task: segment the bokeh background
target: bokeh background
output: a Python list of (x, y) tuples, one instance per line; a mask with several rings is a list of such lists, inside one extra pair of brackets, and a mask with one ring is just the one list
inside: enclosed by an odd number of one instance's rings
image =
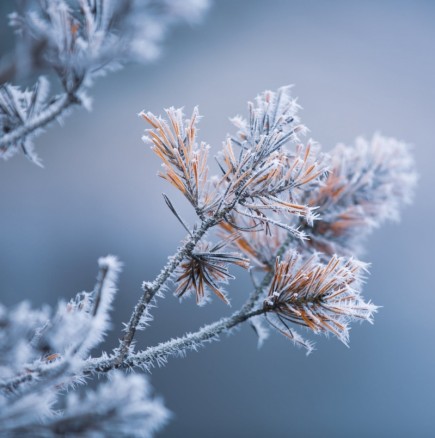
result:
[[(258, 351), (255, 336), (249, 326), (183, 359), (171, 359), (167, 367), (154, 370), (150, 380), (175, 415), (161, 437), (428, 437), (434, 435), (435, 381), (434, 254), (435, 120), (435, 3), (431, 1), (273, 0), (269, 1), (221, 0), (215, 2), (201, 26), (179, 28), (168, 37), (162, 57), (152, 65), (128, 67), (97, 82), (93, 90), (95, 100), (92, 114), (79, 109), (66, 119), (64, 127), (53, 126), (35, 142), (46, 167), (40, 170), (20, 155), (0, 164), (0, 299), (9, 306), (27, 298), (36, 306), (73, 296), (77, 291), (93, 289), (98, 256), (114, 253), (125, 263), (114, 311), (114, 328), (105, 348), (115, 347), (122, 321), (126, 321), (140, 293), (141, 281), (153, 279), (183, 236), (183, 230), (165, 206), (161, 193), (166, 191), (187, 219), (193, 220), (185, 201), (155, 175), (160, 164), (141, 141), (144, 124), (136, 115), (142, 108), (158, 113), (170, 105), (185, 106), (188, 113), (197, 103), (203, 116), (200, 135), (217, 150), (231, 127), (227, 117), (246, 111), (246, 102), (260, 92), (291, 83), (302, 107), (301, 118), (311, 131), (310, 135), (328, 149), (338, 142), (351, 143), (358, 134), (369, 137), (376, 131), (413, 143), (420, 177), (414, 205), (405, 209), (400, 224), (387, 224), (369, 238), (364, 259), (373, 263), (364, 295), (382, 307), (373, 325), (353, 325), (350, 350), (334, 339), (317, 338), (317, 350), (309, 357), (276, 333)], [(170, 292), (155, 311), (153, 327), (137, 336), (139, 346), (151, 345), (232, 312), (243, 302), (251, 287), (244, 275), (231, 285), (232, 310), (216, 300), (200, 309), (189, 299), (180, 304)], [(0, 45), (5, 51), (11, 43), (11, 35), (5, 24), (4, 14), (13, 8), (10, 1), (1, 1)]]

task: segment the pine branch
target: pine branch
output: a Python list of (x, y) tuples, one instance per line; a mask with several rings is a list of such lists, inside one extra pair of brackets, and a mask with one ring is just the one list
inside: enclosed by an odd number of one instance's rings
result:
[[(66, 409), (59, 415), (52, 409), (58, 401), (58, 389), (65, 389), (93, 374), (138, 367), (146, 371), (157, 365), (164, 365), (170, 357), (182, 356), (201, 347), (249, 320), (261, 342), (269, 335), (260, 322), (265, 322), (296, 344), (312, 351), (312, 343), (302, 338), (293, 328), (296, 323), (314, 333), (333, 334), (348, 346), (349, 323), (358, 320), (371, 321), (378, 308), (360, 296), (367, 265), (355, 259), (333, 254), (323, 246), (325, 240), (344, 248), (355, 231), (396, 215), (400, 203), (409, 200), (415, 181), (412, 159), (406, 146), (391, 139), (375, 137), (371, 144), (360, 142), (363, 147), (353, 150), (339, 148), (333, 160), (333, 173), (328, 173), (323, 154), (313, 153), (311, 146), (297, 145), (295, 154), (285, 148), (303, 128), (296, 116), (297, 105), (285, 87), (275, 92), (265, 92), (258, 97), (256, 105), (250, 104), (249, 122), (239, 117), (233, 120), (239, 130), (236, 137), (228, 137), (219, 164), (222, 174), (209, 179), (207, 158), (209, 146), (196, 142), (197, 108), (190, 119), (185, 121), (182, 109), (167, 109), (169, 123), (149, 113), (140, 113), (153, 127), (148, 131), (154, 152), (164, 161), (162, 176), (184, 195), (195, 209), (200, 222), (190, 230), (166, 196), (167, 205), (189, 234), (154, 281), (142, 283), (143, 292), (132, 314), (119, 347), (111, 354), (85, 360), (91, 350), (102, 341), (109, 324), (109, 313), (121, 265), (113, 255), (100, 259), (97, 283), (92, 293), (82, 292), (68, 303), (60, 303), (53, 316), (49, 310), (33, 311), (25, 303), (8, 313), (0, 305), (0, 324), (4, 333), (0, 340), (0, 421), (4, 430), (23, 435), (34, 433), (49, 436), (72, 433), (85, 434), (127, 434), (131, 436), (150, 436), (165, 423), (168, 414), (159, 401), (148, 397), (144, 377), (133, 377), (114, 371), (114, 381), (82, 397), (66, 396)], [(220, 286), (233, 278), (227, 267), (231, 264), (246, 268), (251, 260), (265, 274), (259, 285), (251, 270), (254, 289), (244, 305), (229, 317), (222, 318), (197, 330), (137, 352), (131, 348), (136, 331), (146, 326), (153, 301), (173, 277), (177, 296), (196, 294), (197, 304), (202, 304), (210, 291), (227, 302), (226, 293)], [(31, 91), (7, 85), (0, 90), (1, 127), (5, 133), (3, 149), (37, 133), (46, 124), (60, 116), (72, 104), (79, 103), (83, 77), (64, 82), (66, 93), (46, 104), (46, 81), (41, 78)], [(222, 232), (220, 241), (215, 245), (202, 240), (209, 230), (219, 225)], [(68, 29), (74, 43), (77, 29), (74, 22)], [(244, 254), (222, 251), (227, 244)], [(22, 149), (28, 151), (23, 140)]]
[[(175, 0), (154, 1), (114, 0), (102, 0), (98, 1), (78, 0), (35, 1), (23, 0), (16, 5), (18, 11), (9, 15), (9, 23), (19, 37), (11, 63), (0, 69), (0, 94), (5, 89), (15, 89), (15, 98), (10, 99), (6, 107), (0, 103), (0, 158), (7, 159), (20, 150), (36, 164), (41, 164), (32, 150), (31, 137), (39, 132), (51, 122), (62, 115), (74, 104), (90, 109), (90, 102), (85, 93), (97, 77), (118, 69), (127, 62), (147, 63), (155, 59), (159, 52), (159, 46), (169, 28), (179, 22), (196, 22), (209, 6), (208, 1), (186, 0), (181, 3)], [(27, 100), (28, 90), (22, 91), (8, 82), (33, 75), (38, 75), (42, 72), (54, 73), (60, 80), (64, 93), (59, 96), (49, 97), (48, 93), (41, 99), (35, 114), (29, 115), (23, 101)]]
[[(274, 270), (272, 267), (264, 277), (260, 285), (254, 289), (249, 298), (243, 307), (242, 310), (243, 313), (247, 313), (251, 311), (259, 300), (264, 290), (271, 282), (273, 278), (274, 274)], [(293, 235), (289, 232), (286, 239), (279, 248), (275, 255), (273, 259), (272, 258), (267, 262), (273, 267), (273, 262), (276, 258), (280, 257), (288, 250), (289, 246), (294, 239)]]
[[(233, 212), (240, 214), (239, 206), (246, 208), (245, 204), (248, 198), (270, 207), (271, 212), (277, 211), (297, 217), (305, 217), (309, 223), (315, 218), (311, 208), (297, 204), (293, 199), (294, 193), (302, 186), (318, 180), (326, 170), (310, 154), (311, 147), (299, 148), (296, 155), (290, 156), (283, 148), (288, 143), (297, 141), (297, 133), (305, 130), (296, 115), (299, 105), (290, 97), (288, 87), (282, 87), (276, 92), (265, 92), (258, 97), (256, 105), (249, 104), (251, 126), (244, 132), (239, 132), (240, 141), (228, 138), (223, 151), (222, 175), (212, 190), (206, 183), (208, 171), (207, 162), (207, 149), (204, 143), (198, 144), (196, 140), (196, 126), (200, 117), (196, 107), (190, 120), (185, 120), (182, 109), (169, 108), (166, 112), (168, 121), (144, 111), (139, 114), (151, 126), (144, 140), (151, 142), (151, 148), (162, 161), (164, 170), (160, 175), (180, 191), (194, 207), (201, 221), (198, 229), (187, 237), (183, 246), (174, 254), (154, 281), (143, 283), (143, 295), (139, 300), (127, 325), (124, 336), (120, 343), (116, 365), (120, 366), (129, 353), (136, 332), (144, 315), (147, 316), (147, 307), (185, 258), (190, 258), (195, 247), (208, 230), (223, 221)], [(281, 227), (300, 238), (304, 237), (296, 229), (261, 212), (255, 206), (248, 209), (247, 215), (257, 222)], [(288, 199), (276, 198), (284, 183)], [(241, 146), (238, 157), (231, 143)], [(187, 272), (179, 278), (186, 278)], [(200, 290), (197, 296), (204, 296)]]
[(59, 95), (46, 109), (25, 122), (23, 124), (7, 134), (0, 137), (0, 157), (11, 146), (19, 142), (20, 142), (28, 136), (35, 133), (35, 131), (45, 128), (46, 126), (60, 117), (65, 113), (67, 109), (76, 104), (80, 105), (81, 101), (76, 94), (71, 94), (66, 93)]

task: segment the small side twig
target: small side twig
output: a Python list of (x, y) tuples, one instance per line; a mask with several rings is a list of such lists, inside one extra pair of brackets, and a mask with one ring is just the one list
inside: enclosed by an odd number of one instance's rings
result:
[[(125, 368), (140, 366), (145, 368), (156, 362), (162, 361), (170, 355), (181, 354), (190, 349), (196, 349), (199, 345), (213, 340), (218, 339), (219, 335), (229, 330), (255, 316), (263, 314), (267, 311), (262, 306), (254, 310), (254, 308), (265, 289), (271, 283), (274, 273), (272, 268), (263, 278), (260, 284), (256, 286), (248, 299), (241, 309), (228, 318), (223, 318), (213, 323), (208, 324), (197, 331), (193, 333), (188, 333), (181, 337), (148, 348), (141, 352), (127, 354), (131, 343), (134, 337), (134, 331), (128, 331), (123, 340), (124, 350), (115, 355), (90, 359), (86, 371), (90, 373), (97, 372), (107, 372), (114, 368)], [(279, 257), (283, 255), (288, 248), (293, 238), (290, 232), (275, 255)], [(121, 352), (123, 355), (121, 360)]]
[(195, 350), (203, 343), (218, 339), (219, 335), (230, 330), (240, 324), (255, 316), (264, 314), (267, 311), (262, 307), (247, 313), (240, 311), (237, 312), (230, 317), (221, 319), (205, 326), (193, 333), (188, 333), (183, 336), (161, 343), (156, 346), (150, 347), (140, 352), (132, 353), (125, 357), (119, 363), (119, 358), (113, 355), (108, 357), (103, 356), (98, 358), (89, 359), (87, 368), (85, 366), (85, 373), (104, 373), (116, 368), (129, 368), (136, 367), (149, 368), (153, 363), (161, 364), (165, 362), (167, 357), (171, 355), (180, 355), (189, 350)]
[(218, 216), (216, 215), (201, 222), (201, 226), (194, 232), (190, 236), (183, 246), (181, 246), (173, 256), (169, 258), (168, 262), (154, 281), (150, 283), (146, 282), (143, 285), (143, 294), (136, 305), (129, 322), (125, 330), (126, 332), (121, 341), (119, 348), (119, 353), (116, 362), (117, 366), (120, 366), (128, 352), (142, 317), (148, 306), (154, 297), (161, 289), (172, 274), (185, 257), (191, 255), (196, 245), (211, 227), (212, 227), (218, 222)]
[(32, 134), (36, 131), (43, 128), (56, 119), (65, 113), (68, 108), (75, 104), (79, 104), (80, 101), (76, 94), (71, 94), (65, 93), (61, 95), (42, 112), (36, 115), (29, 121), (20, 126), (11, 132), (5, 135), (0, 138), (0, 150), (5, 150), (10, 146), (14, 144), (18, 141)]

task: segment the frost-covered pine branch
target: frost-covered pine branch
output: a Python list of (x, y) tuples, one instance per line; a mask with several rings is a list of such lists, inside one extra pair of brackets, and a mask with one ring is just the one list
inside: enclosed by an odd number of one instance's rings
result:
[[(413, 160), (408, 146), (395, 140), (376, 135), (371, 142), (357, 139), (357, 147), (337, 146), (330, 155), (323, 153), (319, 145), (311, 140), (304, 144), (298, 136), (306, 132), (297, 115), (298, 107), (287, 86), (274, 92), (266, 91), (248, 106), (249, 113), (246, 119), (239, 116), (233, 119), (238, 132), (227, 137), (216, 157), (221, 173), (211, 176), (208, 164), (212, 148), (197, 139), (198, 109), (187, 119), (181, 109), (169, 108), (164, 119), (147, 112), (139, 113), (150, 126), (145, 139), (162, 162), (160, 176), (177, 189), (189, 202), (198, 217), (194, 225), (186, 224), (167, 195), (163, 197), (169, 210), (188, 234), (154, 280), (144, 282), (141, 295), (125, 328), (119, 347), (112, 352), (89, 358), (90, 351), (100, 343), (108, 327), (108, 312), (112, 301), (119, 264), (114, 257), (101, 258), (97, 284), (93, 292), (80, 294), (68, 304), (61, 303), (52, 317), (47, 310), (34, 311), (24, 304), (8, 313), (3, 309), (1, 324), (4, 328), (0, 340), (0, 383), (3, 427), (13, 433), (28, 434), (31, 429), (44, 436), (66, 433), (106, 433), (112, 431), (133, 436), (148, 436), (163, 425), (169, 415), (160, 401), (148, 398), (147, 386), (140, 376), (126, 377), (119, 371), (112, 377), (115, 383), (108, 383), (82, 397), (73, 394), (67, 397), (65, 410), (55, 411), (61, 391), (97, 374), (111, 374), (118, 369), (140, 368), (148, 372), (153, 366), (166, 364), (169, 358), (195, 351), (249, 321), (261, 344), (273, 329), (310, 353), (313, 349), (312, 334), (331, 334), (348, 346), (350, 324), (356, 321), (371, 321), (378, 308), (361, 295), (368, 265), (355, 258), (362, 244), (362, 237), (387, 219), (397, 219), (401, 204), (410, 202), (416, 179)], [(179, 298), (194, 296), (198, 306), (217, 298), (228, 304), (232, 295), (227, 290), (233, 265), (250, 270), (253, 284), (243, 306), (229, 317), (220, 319), (193, 331), (135, 352), (135, 336), (152, 321), (151, 310), (158, 297), (170, 289)], [(38, 394), (45, 402), (26, 415)], [(119, 385), (124, 388), (114, 399), (111, 395)], [(28, 102), (39, 100), (30, 93)]]
[[(50, 123), (61, 118), (76, 104), (89, 109), (92, 103), (87, 91), (96, 78), (129, 62), (147, 63), (155, 59), (160, 51), (159, 47), (169, 28), (180, 22), (197, 22), (209, 5), (207, 0), (26, 0), (17, 2), (17, 11), (10, 15), (10, 23), (18, 37), (16, 48), (8, 63), (0, 66), (0, 158), (7, 159), (20, 150), (35, 163), (41, 164), (33, 149), (32, 139)], [(48, 74), (51, 81), (55, 75), (62, 85), (62, 93), (50, 95), (48, 79), (41, 75), (36, 84), (28, 90), (11, 84), (22, 77), (34, 74)]]
[[(181, 109), (166, 109), (167, 120), (144, 112), (140, 114), (151, 126), (145, 139), (164, 164), (160, 175), (180, 191), (195, 209), (200, 222), (190, 228), (181, 218), (169, 199), (165, 196), (168, 207), (188, 233), (182, 245), (153, 282), (144, 282), (142, 295), (125, 330), (117, 358), (111, 357), (112, 365), (119, 368), (132, 353), (132, 343), (137, 330), (145, 327), (150, 320), (149, 305), (171, 280), (176, 284), (176, 295), (183, 296), (189, 291), (195, 295), (199, 305), (208, 299), (207, 289), (227, 302), (228, 298), (219, 283), (231, 278), (226, 265), (235, 264), (245, 267), (250, 260), (255, 268), (267, 272), (264, 287), (255, 289), (241, 316), (248, 314), (266, 293), (266, 288), (276, 281), (277, 269), (286, 271), (285, 276), (297, 275), (314, 280), (321, 271), (330, 279), (326, 289), (302, 305), (290, 300), (277, 306), (269, 295), (264, 314), (274, 313), (275, 317), (268, 320), (270, 324), (310, 350), (312, 343), (300, 341), (301, 337), (287, 325), (288, 321), (306, 326), (315, 332), (331, 332), (348, 344), (347, 323), (355, 319), (371, 320), (376, 307), (361, 300), (359, 287), (350, 292), (340, 292), (340, 298), (346, 306), (340, 308), (335, 301), (335, 312), (322, 313), (327, 301), (336, 296), (331, 279), (347, 278), (352, 273), (352, 283), (361, 285), (353, 271), (364, 265), (344, 251), (336, 251), (348, 257), (340, 258), (330, 251), (312, 253), (322, 219), (320, 212), (328, 208), (335, 211), (345, 208), (357, 211), (370, 223), (377, 217), (379, 221), (396, 214), (400, 203), (409, 201), (415, 182), (413, 163), (407, 146), (390, 139), (377, 136), (371, 146), (361, 147), (345, 154), (335, 152), (332, 158), (320, 152), (320, 146), (311, 141), (303, 145), (296, 134), (305, 130), (297, 118), (298, 105), (290, 96), (288, 86), (275, 92), (265, 92), (258, 97), (255, 104), (249, 103), (249, 120), (237, 117), (232, 120), (238, 129), (237, 135), (228, 137), (218, 159), (222, 174), (210, 177), (207, 163), (210, 146), (195, 139), (199, 114), (196, 107), (190, 119), (185, 119)], [(337, 166), (349, 167), (342, 178), (342, 186), (348, 187), (348, 195), (338, 198), (338, 192), (330, 189), (340, 202), (313, 202), (323, 196), (340, 175)], [(203, 237), (215, 226), (221, 229), (219, 243), (212, 247)], [(228, 244), (241, 251), (244, 255), (219, 251)], [(338, 265), (343, 268), (327, 275), (328, 269)], [(362, 221), (355, 221), (348, 226), (357, 230)], [(279, 310), (291, 308), (295, 312), (290, 316)], [(291, 272), (299, 264), (303, 266), (299, 274)], [(279, 262), (280, 257), (299, 262)], [(352, 159), (357, 170), (351, 174)], [(337, 224), (344, 216), (336, 215)], [(331, 238), (331, 245), (340, 243)]]
[[(305, 238), (298, 229), (287, 224), (286, 217), (304, 218), (309, 224), (316, 218), (312, 208), (299, 202), (299, 193), (304, 185), (310, 186), (313, 180), (320, 179), (326, 170), (319, 162), (311, 163), (309, 145), (305, 148), (298, 147), (296, 155), (286, 151), (285, 146), (298, 141), (298, 133), (304, 132), (304, 126), (300, 124), (297, 116), (298, 106), (290, 96), (288, 87), (284, 87), (275, 92), (266, 92), (257, 98), (256, 104), (249, 104), (251, 125), (248, 132), (239, 134), (240, 140), (228, 137), (221, 154), (220, 163), (222, 174), (210, 179), (207, 162), (209, 146), (203, 142), (198, 144), (196, 136), (196, 126), (199, 120), (199, 111), (195, 108), (190, 119), (185, 119), (182, 109), (169, 108), (166, 112), (167, 120), (142, 111), (140, 115), (151, 125), (144, 140), (150, 142), (153, 150), (163, 163), (163, 170), (159, 175), (178, 189), (194, 207), (200, 221), (191, 230), (182, 222), (183, 227), (188, 229), (188, 236), (154, 281), (143, 283), (143, 294), (133, 312), (119, 348), (118, 364), (122, 363), (130, 348), (137, 330), (143, 328), (148, 320), (147, 307), (175, 273), (179, 273), (179, 280), (185, 280), (178, 290), (180, 296), (190, 289), (195, 292), (199, 305), (205, 300), (204, 282), (221, 298), (226, 300), (217, 285), (217, 281), (229, 278), (224, 272), (228, 261), (246, 267), (246, 261), (234, 254), (216, 253), (212, 250), (200, 253), (194, 249), (210, 229), (222, 223), (232, 224), (230, 215), (249, 216), (254, 222), (253, 227), (279, 227), (299, 238)], [(172, 212), (180, 219), (169, 200), (165, 198)], [(281, 213), (282, 220), (275, 219), (273, 213)], [(217, 266), (212, 272), (210, 267), (212, 259)], [(248, 124), (237, 118), (237, 125)], [(235, 153), (234, 147), (239, 147), (240, 152)]]
[[(365, 302), (361, 295), (361, 287), (367, 271), (366, 265), (356, 260), (333, 257), (325, 266), (316, 256), (303, 261), (300, 254), (288, 251), (287, 259), (281, 263), (277, 257), (275, 270), (265, 275), (262, 282), (253, 292), (243, 307), (231, 316), (207, 325), (196, 331), (126, 356), (121, 365), (116, 362), (116, 353), (88, 360), (87, 372), (105, 373), (117, 367), (133, 368), (138, 367), (148, 371), (155, 365), (164, 365), (170, 356), (183, 357), (187, 351), (196, 351), (210, 342), (218, 339), (222, 333), (227, 333), (246, 321), (250, 320), (258, 337), (260, 346), (268, 336), (268, 325), (284, 335), (296, 345), (304, 347), (309, 355), (313, 350), (314, 344), (305, 338), (295, 329), (294, 325), (306, 327), (315, 333), (332, 333), (347, 346), (349, 341), (348, 323), (358, 320), (365, 320), (372, 323), (372, 318), (378, 307), (369, 302)], [(269, 290), (261, 306), (255, 306), (255, 302), (265, 290)]]

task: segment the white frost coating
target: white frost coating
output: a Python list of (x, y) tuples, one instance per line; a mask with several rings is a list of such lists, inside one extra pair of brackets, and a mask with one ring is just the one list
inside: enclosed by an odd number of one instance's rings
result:
[(166, 424), (170, 417), (170, 413), (164, 406), (162, 401), (151, 396), (151, 389), (145, 377), (137, 375), (126, 376), (120, 372), (113, 372), (109, 377), (109, 381), (100, 385), (95, 392), (88, 390), (82, 398), (75, 393), (69, 393), (66, 398), (66, 406), (62, 416), (52, 418), (42, 424), (28, 424), (26, 429), (33, 432), (38, 431), (42, 432), (49, 437), (54, 437), (66, 434), (76, 434), (80, 436), (124, 436), (146, 438), (150, 438)]
[(3, 135), (0, 138), (0, 158), (7, 159), (11, 157), (17, 150), (21, 148), (25, 155), (36, 164), (42, 165), (33, 150), (32, 136), (38, 134), (38, 129), (44, 125), (48, 119), (53, 120), (64, 103), (62, 102), (53, 102), (50, 111), (48, 111), (46, 101), (49, 94), (49, 83), (46, 78), (41, 76), (33, 88), (22, 91), (17, 87), (6, 84), (0, 86), (0, 131)]
[(122, 271), (122, 264), (117, 257), (112, 255), (107, 255), (109, 256), (102, 257), (98, 259), (98, 264), (100, 269), (108, 269), (108, 275), (107, 279), (112, 283), (116, 283), (118, 274)]
[(334, 256), (322, 263), (320, 253), (307, 258), (291, 249), (281, 260), (277, 258), (274, 275), (268, 294), (265, 300), (265, 306), (275, 317), (274, 326), (285, 335), (289, 332), (289, 337), (293, 338), (292, 329), (287, 325), (297, 323), (310, 329), (315, 333), (333, 334), (348, 347), (349, 341), (349, 323), (358, 320), (373, 322), (373, 316), (377, 311), (378, 307), (369, 302), (365, 302), (361, 294), (362, 287), (367, 271), (368, 265), (353, 258), (347, 259), (342, 257)]
[(90, 350), (102, 342), (107, 331), (111, 326), (109, 313), (112, 307), (112, 303), (116, 293), (116, 284), (122, 268), (122, 263), (114, 256), (110, 255), (97, 260), (100, 270), (93, 296), (90, 330), (80, 348), (80, 353), (84, 356), (88, 354)]
[[(90, 109), (91, 101), (87, 94), (88, 88), (97, 77), (118, 69), (128, 62), (148, 63), (159, 55), (161, 43), (170, 27), (181, 22), (198, 22), (209, 5), (208, 0), (70, 0), (52, 0), (48, 2), (41, 0), (25, 0), (18, 5), (19, 12), (10, 13), (10, 24), (19, 36), (13, 63), (4, 73), (0, 70), (0, 158), (7, 159), (20, 150), (37, 165), (41, 163), (33, 152), (32, 137), (42, 133), (41, 129), (67, 113), (67, 109), (76, 104)], [(49, 97), (45, 79), (39, 79), (33, 90), (41, 88), (32, 105), (36, 111), (27, 112), (29, 105), (28, 98), (33, 92), (20, 90), (9, 83), (17, 77), (38, 73), (42, 69), (51, 71), (58, 76), (64, 89), (62, 94)], [(9, 100), (6, 107), (2, 104), (5, 100)], [(8, 71), (16, 72), (12, 76)]]
[(63, 355), (83, 358), (87, 356), (92, 348), (100, 344), (110, 326), (110, 317), (109, 313), (116, 290), (116, 282), (121, 268), (121, 264), (114, 255), (99, 259), (99, 273), (94, 291), (90, 293), (82, 292), (68, 303), (60, 303), (54, 316), (38, 334), (38, 342), (45, 349), (51, 352), (55, 352)]
[(99, 384), (96, 392), (88, 391), (82, 399), (74, 391), (66, 396), (66, 406), (61, 412), (53, 409), (62, 397), (59, 391), (68, 387), (73, 388), (77, 383), (86, 384), (84, 377), (85, 358), (91, 349), (101, 342), (109, 326), (109, 312), (116, 289), (116, 282), (122, 265), (115, 256), (107, 256), (98, 260), (99, 272), (96, 286), (92, 293), (82, 292), (68, 303), (60, 303), (54, 315), (46, 308), (41, 311), (33, 310), (25, 302), (9, 312), (0, 305), (0, 414), (0, 430), (8, 436), (41, 436), (52, 437), (74, 433), (81, 436), (104, 436), (113, 435), (151, 438), (168, 420), (169, 414), (160, 400), (151, 398), (148, 383), (143, 376), (126, 376), (118, 371), (112, 375), (110, 382)]

